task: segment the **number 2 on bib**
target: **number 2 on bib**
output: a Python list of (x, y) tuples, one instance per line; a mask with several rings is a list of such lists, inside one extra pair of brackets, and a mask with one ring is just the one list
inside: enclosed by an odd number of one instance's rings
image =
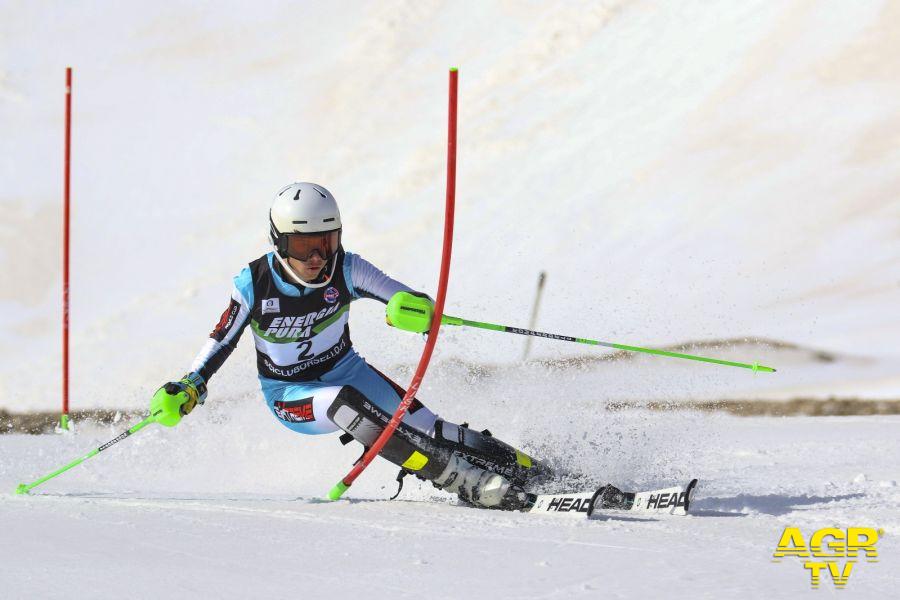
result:
[(312, 342), (308, 340), (300, 342), (297, 347), (299, 354), (297, 360), (298, 362), (306, 360), (312, 358), (311, 348)]

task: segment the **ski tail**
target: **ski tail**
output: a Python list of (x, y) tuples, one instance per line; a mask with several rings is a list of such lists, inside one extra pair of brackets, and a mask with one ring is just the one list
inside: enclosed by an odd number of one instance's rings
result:
[(698, 479), (695, 478), (690, 481), (686, 487), (685, 491), (684, 502), (684, 510), (685, 514), (689, 514), (690, 503), (692, 502), (693, 496), (694, 491), (698, 483)]
[(660, 514), (683, 515), (688, 514), (694, 491), (698, 483), (698, 479), (693, 479), (685, 485), (675, 486), (653, 490), (634, 492), (624, 492), (610, 484), (601, 487), (593, 492), (583, 492), (537, 495), (527, 513), (543, 513), (592, 517), (602, 511), (621, 511), (639, 514)]
[(698, 483), (698, 479), (692, 479), (687, 485), (640, 492), (635, 492), (628, 507), (613, 505), (609, 506), (599, 505), (594, 508), (604, 508), (624, 510), (637, 513), (656, 514), (687, 515), (689, 510), (692, 497)]

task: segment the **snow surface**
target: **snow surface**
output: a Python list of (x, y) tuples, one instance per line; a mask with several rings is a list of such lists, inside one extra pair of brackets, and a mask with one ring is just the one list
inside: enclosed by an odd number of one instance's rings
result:
[[(880, 564), (858, 564), (842, 597), (895, 597), (898, 586), (900, 446), (897, 417), (745, 419), (680, 411), (605, 410), (609, 402), (848, 396), (890, 398), (900, 396), (900, 220), (900, 2), (634, 1), (598, 2), (90, 3), (0, 2), (0, 377), (0, 408), (51, 411), (59, 406), (60, 213), (64, 66), (75, 66), (73, 176), (72, 407), (142, 408), (161, 382), (182, 375), (224, 307), (233, 273), (265, 250), (266, 213), (273, 192), (294, 179), (321, 181), (341, 202), (346, 245), (413, 287), (434, 291), (443, 210), (446, 68), (461, 67), (457, 229), (448, 305), (450, 315), (526, 326), (538, 272), (549, 271), (538, 327), (542, 330), (646, 346), (702, 342), (696, 352), (779, 367), (774, 376), (650, 357), (594, 362), (584, 347), (535, 339), (532, 355), (547, 362), (521, 363), (523, 339), (490, 332), (447, 329), (419, 397), (445, 417), (483, 427), (555, 464), (582, 474), (556, 485), (658, 486), (700, 477), (694, 517), (579, 521), (466, 509), (431, 488), (408, 482), (401, 501), (392, 502), (394, 468), (377, 461), (339, 504), (317, 502), (358, 455), (331, 437), (301, 438), (280, 427), (262, 406), (247, 340), (211, 382), (209, 402), (173, 431), (153, 426), (22, 498), (11, 491), (115, 436), (127, 423), (102, 428), (81, 422), (71, 436), (0, 436), (0, 597), (318, 597), (339, 592), (368, 597), (482, 598), (625, 597), (782, 597), (835, 595), (827, 582), (815, 592), (799, 563), (769, 561), (783, 527), (868, 526), (883, 528)], [(404, 381), (421, 350), (420, 338), (384, 328), (380, 304), (354, 304), (353, 338), (363, 356)]]
[(373, 598), (633, 598), (641, 593), (676, 598), (764, 598), (833, 597), (835, 590), (828, 579), (814, 592), (799, 560), (770, 561), (784, 526), (798, 526), (806, 535), (823, 526), (883, 528), (879, 563), (857, 563), (842, 598), (891, 598), (900, 583), (900, 439), (896, 434), (900, 417), (741, 418), (693, 413), (658, 414), (635, 411), (602, 414), (566, 411), (577, 424), (554, 423), (542, 448), (596, 481), (612, 480), (624, 486), (654, 486), (700, 476), (692, 517), (632, 518), (613, 514), (594, 520), (487, 511), (458, 506), (444, 494), (408, 479), (400, 501), (385, 500), (394, 492), (393, 469), (376, 462), (348, 493), (350, 500), (333, 503), (318, 501), (355, 457), (356, 448), (339, 448), (334, 439), (298, 439), (248, 401), (236, 410), (204, 412), (177, 429), (149, 428), (24, 497), (11, 494), (18, 481), (37, 476), (112, 437), (124, 425), (63, 436), (0, 436), (0, 558), (0, 584), (9, 598), (160, 598), (322, 597), (336, 593)]

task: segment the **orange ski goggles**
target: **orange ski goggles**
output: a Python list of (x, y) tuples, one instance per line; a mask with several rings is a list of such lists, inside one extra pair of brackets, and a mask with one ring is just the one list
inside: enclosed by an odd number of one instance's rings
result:
[(303, 261), (309, 260), (317, 251), (322, 259), (327, 260), (334, 256), (337, 252), (340, 244), (341, 229), (326, 232), (304, 233), (293, 233), (283, 234), (285, 249), (288, 256)]

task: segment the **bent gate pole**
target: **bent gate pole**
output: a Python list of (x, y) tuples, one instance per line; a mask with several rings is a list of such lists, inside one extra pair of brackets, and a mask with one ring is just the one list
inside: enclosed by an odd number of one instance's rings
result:
[(373, 444), (345, 477), (330, 490), (328, 496), (330, 500), (338, 500), (342, 495), (382, 449), (398, 426), (413, 400), (425, 375), (440, 329), (449, 276), (453, 231), (455, 198), (458, 72), (457, 68), (451, 68), (449, 74), (448, 147), (445, 216), (443, 238), (443, 247), (438, 287), (434, 309), (434, 318), (431, 325), (427, 341), (414, 375), (405, 395), (388, 424)]
[(69, 430), (69, 325), (70, 255), (70, 171), (71, 149), (71, 110), (72, 88), (72, 68), (67, 66), (66, 73), (64, 159), (64, 177), (63, 254), (62, 338), (63, 354), (62, 391), (62, 410), (59, 422), (60, 429)]

